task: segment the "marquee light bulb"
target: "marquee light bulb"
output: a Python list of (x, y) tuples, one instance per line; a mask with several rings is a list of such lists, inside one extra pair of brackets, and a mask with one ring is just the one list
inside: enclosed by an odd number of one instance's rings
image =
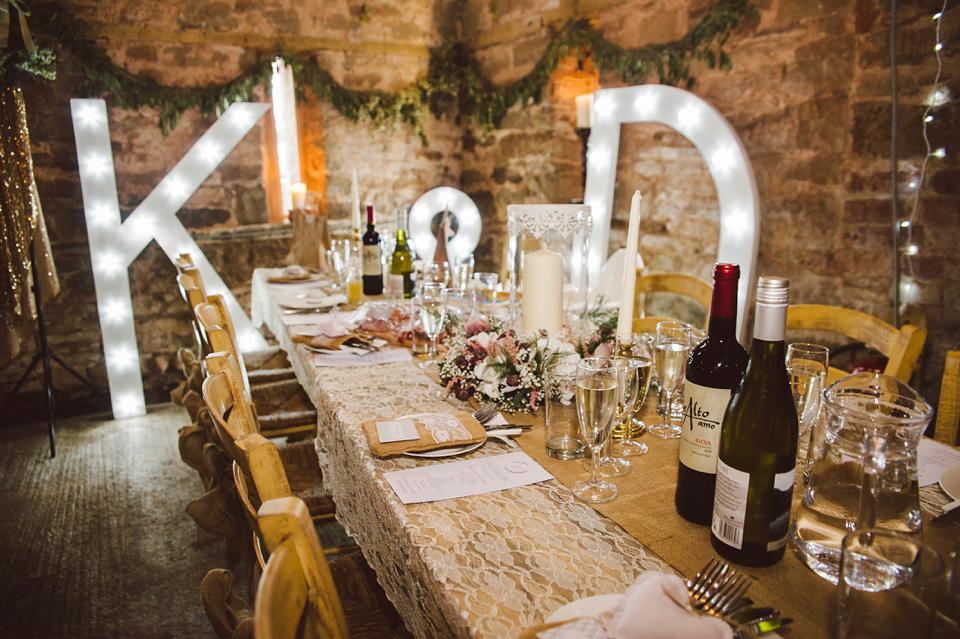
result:
[(145, 413), (145, 407), (136, 395), (132, 393), (126, 393), (118, 396), (114, 409), (116, 418), (120, 419), (130, 417), (138, 416)]
[(721, 171), (728, 169), (733, 166), (735, 156), (731, 148), (723, 148), (714, 152), (711, 156), (711, 164), (716, 170)]
[(614, 101), (607, 99), (600, 99), (595, 101), (594, 106), (595, 111), (598, 116), (605, 117), (613, 113), (615, 106)]
[(106, 357), (108, 365), (118, 371), (130, 370), (138, 359), (136, 350), (126, 345), (120, 345), (112, 347)]
[(113, 275), (120, 271), (122, 264), (120, 257), (117, 253), (110, 251), (102, 251), (99, 255), (96, 261), (96, 266), (99, 271), (105, 275)]
[(77, 115), (81, 123), (89, 127), (95, 126), (103, 123), (104, 119), (104, 113), (99, 109), (91, 105), (89, 105), (79, 110)]
[(202, 160), (206, 163), (211, 164), (219, 161), (220, 157), (222, 157), (222, 152), (215, 142), (208, 140), (201, 143), (198, 147), (198, 152)]
[(646, 95), (642, 95), (635, 100), (634, 105), (635, 108), (641, 116), (647, 116), (655, 110), (656, 106), (656, 101), (652, 96)]
[(750, 223), (748, 218), (743, 212), (734, 212), (724, 218), (723, 227), (732, 233), (743, 234), (750, 228)]
[(129, 306), (121, 300), (113, 299), (105, 302), (101, 310), (107, 320), (111, 322), (117, 322), (125, 317), (129, 310)]
[(105, 225), (117, 218), (116, 217), (116, 211), (106, 203), (102, 203), (96, 205), (89, 210), (89, 216), (93, 222), (99, 225)]
[(84, 159), (85, 166), (90, 173), (98, 177), (107, 172), (110, 164), (107, 158), (99, 155), (91, 155)]
[(699, 122), (699, 111), (695, 107), (689, 106), (680, 109), (677, 114), (677, 117), (680, 124), (686, 128), (694, 128)]
[(587, 158), (589, 164), (596, 170), (602, 170), (607, 168), (608, 164), (607, 157), (607, 153), (598, 148), (599, 149), (592, 149), (588, 151)]

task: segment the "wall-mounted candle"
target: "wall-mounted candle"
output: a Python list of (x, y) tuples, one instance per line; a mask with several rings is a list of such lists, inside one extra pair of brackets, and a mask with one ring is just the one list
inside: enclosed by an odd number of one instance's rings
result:
[(576, 127), (579, 129), (592, 128), (593, 122), (593, 110), (594, 94), (584, 94), (575, 97), (577, 122)]
[(547, 250), (540, 250), (527, 253), (523, 256), (522, 283), (522, 325), (525, 330), (535, 330), (544, 328), (551, 332), (559, 332), (562, 327), (563, 273), (563, 259), (560, 254)]
[(294, 210), (302, 210), (305, 208), (306, 198), (306, 185), (303, 183), (297, 183), (290, 186), (290, 191)]
[(637, 259), (639, 236), (640, 206), (642, 195), (636, 190), (632, 198), (627, 239), (625, 250), (621, 288), (620, 305), (618, 320), (617, 334), (632, 333), (633, 311), (635, 300), (635, 294)]

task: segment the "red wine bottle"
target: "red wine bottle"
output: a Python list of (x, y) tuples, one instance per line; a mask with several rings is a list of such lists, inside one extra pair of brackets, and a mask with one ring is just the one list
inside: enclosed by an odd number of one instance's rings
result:
[(678, 514), (689, 521), (702, 525), (709, 525), (712, 519), (716, 474), (717, 453), (722, 420), (733, 390), (740, 382), (747, 363), (747, 353), (737, 340), (736, 334), (738, 285), (740, 270), (738, 265), (721, 263), (714, 266), (714, 284), (707, 338), (693, 348), (687, 362), (684, 392), (684, 405), (675, 504)]
[(368, 204), (366, 208), (367, 216), (367, 227), (362, 239), (362, 278), (363, 294), (367, 296), (374, 296), (383, 294), (383, 273), (381, 259), (382, 258), (379, 234), (375, 229), (374, 206)]

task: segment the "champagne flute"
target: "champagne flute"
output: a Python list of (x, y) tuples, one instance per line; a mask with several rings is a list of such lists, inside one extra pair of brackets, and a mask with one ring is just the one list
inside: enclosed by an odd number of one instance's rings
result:
[(672, 407), (682, 388), (688, 355), (691, 348), (688, 325), (682, 322), (670, 321), (658, 322), (654, 346), (655, 358), (663, 402), (666, 408), (665, 421), (651, 425), (648, 430), (652, 434), (662, 438), (673, 439), (680, 437), (682, 418), (682, 412), (678, 415)]
[[(612, 428), (623, 427), (624, 422), (631, 417), (636, 407), (640, 392), (641, 376), (646, 376), (641, 370), (649, 371), (650, 361), (617, 354), (614, 358), (617, 365), (618, 400)], [(631, 468), (630, 461), (622, 457), (615, 451), (613, 436), (607, 438), (599, 462), (599, 473), (604, 476), (621, 476), (627, 474)]]
[(432, 371), (439, 371), (438, 355), (438, 337), (444, 322), (446, 314), (447, 290), (443, 282), (423, 282), (418, 291), (417, 302), (422, 325), (431, 345), (429, 359), (418, 364), (423, 370)]
[(599, 475), (599, 460), (603, 444), (609, 436), (618, 402), (617, 363), (613, 358), (583, 358), (578, 364), (576, 393), (578, 418), (582, 434), (591, 450), (592, 470), (590, 479), (578, 481), (574, 486), (573, 491), (576, 496), (586, 502), (597, 503), (609, 501), (617, 495), (617, 488), (612, 483), (602, 480)]
[(808, 453), (812, 452), (814, 436), (813, 427), (819, 416), (822, 403), (822, 393), (829, 363), (829, 349), (822, 345), (807, 343), (795, 343), (788, 346), (786, 358), (786, 366), (799, 422), (798, 463), (805, 468), (808, 458)]
[(652, 375), (653, 359), (647, 336), (637, 333), (617, 335), (616, 347), (618, 356), (628, 357), (638, 362), (637, 373), (638, 379), (636, 400), (633, 409), (614, 425), (612, 436), (613, 454), (619, 456), (633, 456), (645, 454), (649, 450), (647, 444), (634, 440), (646, 432), (648, 426), (638, 417), (648, 392)]

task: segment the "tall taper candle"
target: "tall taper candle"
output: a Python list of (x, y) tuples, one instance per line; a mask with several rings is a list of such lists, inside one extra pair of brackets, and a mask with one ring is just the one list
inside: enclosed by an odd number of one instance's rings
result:
[(562, 329), (563, 313), (563, 257), (558, 253), (547, 250), (539, 250), (526, 253), (523, 257), (522, 284), (523, 295), (522, 300), (522, 325), (525, 330), (535, 330), (544, 328), (551, 332), (558, 332)]
[(352, 227), (356, 237), (359, 238), (359, 231), (361, 227), (361, 214), (358, 181), (357, 169), (354, 167), (352, 174), (352, 196), (351, 203), (352, 207), (351, 216)]
[(619, 312), (617, 330), (617, 334), (632, 334), (633, 312), (635, 301), (636, 267), (639, 237), (640, 205), (642, 197), (638, 189), (632, 197), (627, 239), (625, 249)]
[(290, 191), (292, 199), (292, 208), (294, 209), (301, 210), (305, 208), (306, 196), (306, 185), (303, 183), (295, 183), (290, 186)]

